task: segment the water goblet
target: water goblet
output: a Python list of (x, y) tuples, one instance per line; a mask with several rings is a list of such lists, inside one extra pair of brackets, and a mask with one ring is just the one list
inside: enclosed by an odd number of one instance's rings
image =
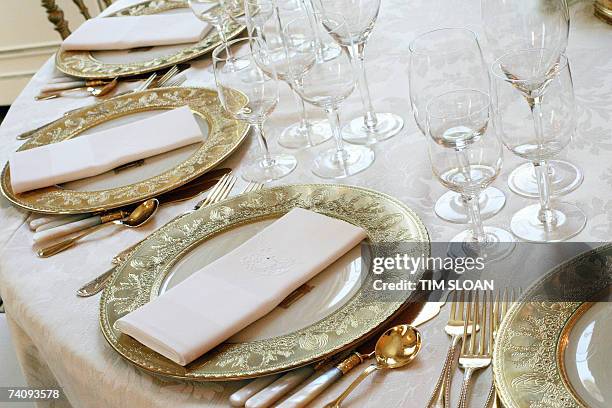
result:
[(249, 123), (256, 135), (263, 153), (261, 158), (247, 164), (244, 169), (242, 175), (245, 180), (263, 183), (281, 178), (292, 172), (298, 164), (294, 156), (286, 154), (270, 154), (263, 126), (265, 121), (277, 105), (279, 97), (278, 85), (279, 83), (273, 68), (264, 72), (256, 61), (266, 57), (255, 55), (264, 53), (263, 45), (259, 44), (255, 47), (256, 38), (248, 37), (228, 42), (225, 46), (218, 46), (213, 52), (213, 63), (215, 78), (220, 100), (225, 110), (234, 118)]
[[(488, 70), (483, 58), (479, 43), (476, 36), (472, 31), (461, 28), (443, 28), (421, 34), (410, 43), (410, 63), (409, 80), (411, 105), (415, 120), (423, 135), (427, 138), (426, 107), (431, 99), (448, 91), (463, 89), (475, 89), (489, 94), (490, 83)], [(434, 210), (437, 216), (447, 221), (455, 223), (469, 223), (470, 219), (462, 195), (450, 190), (441, 196), (435, 203)], [(505, 194), (495, 187), (490, 186), (480, 194), (480, 215), (483, 220), (491, 218), (505, 206)]]

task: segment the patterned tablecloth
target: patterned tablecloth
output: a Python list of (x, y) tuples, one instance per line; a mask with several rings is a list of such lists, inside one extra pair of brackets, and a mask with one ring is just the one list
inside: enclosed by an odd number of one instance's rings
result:
[[(4, 199), (0, 199), (0, 288), (20, 361), (28, 381), (32, 386), (44, 388), (62, 386), (69, 400), (55, 406), (92, 407), (198, 407), (227, 406), (227, 396), (245, 382), (192, 384), (156, 379), (129, 365), (107, 345), (98, 327), (98, 298), (78, 299), (74, 293), (76, 288), (108, 268), (110, 258), (194, 203), (188, 202), (162, 208), (153, 222), (139, 230), (107, 229), (76, 248), (49, 259), (37, 259), (31, 248), (31, 231), (23, 224), (28, 214), (14, 208)], [(425, 141), (413, 122), (408, 95), (409, 43), (417, 34), (436, 27), (466, 26), (480, 33), (479, 0), (385, 0), (375, 29), (367, 49), (367, 63), (376, 109), (396, 111), (406, 119), (406, 126), (402, 134), (376, 147), (377, 160), (371, 169), (344, 182), (378, 190), (394, 196), (414, 209), (424, 220), (433, 240), (444, 241), (455, 235), (462, 227), (442, 221), (433, 214), (432, 204), (445, 191), (432, 176), (425, 151)], [(606, 241), (612, 236), (612, 104), (612, 28), (593, 17), (591, 1), (572, 6), (573, 17), (568, 51), (574, 75), (579, 124), (575, 139), (562, 154), (584, 169), (585, 180), (582, 186), (564, 199), (577, 203), (589, 217), (587, 227), (574, 241)], [(424, 407), (435, 382), (449, 340), (441, 330), (447, 318), (443, 316), (423, 327), (424, 348), (418, 359), (405, 369), (373, 375), (362, 384), (347, 401), (351, 406), (386, 407)], [(54, 119), (68, 109), (91, 103), (91, 99), (64, 98), (36, 103), (33, 97), (55, 72), (50, 60), (37, 74), (15, 102), (0, 129), (0, 160), (5, 163), (9, 153), (19, 146), (16, 135)], [(495, 185), (506, 192), (508, 200), (505, 208), (486, 224), (507, 227), (512, 214), (530, 201), (509, 192), (506, 183), (508, 172), (521, 161), (505, 151), (505, 169)], [(285, 88), (279, 107), (270, 120), (270, 135), (297, 118), (291, 94)], [(299, 167), (281, 183), (322, 182), (309, 172), (314, 151), (298, 152)], [(194, 64), (185, 86), (213, 86), (208, 59)], [(248, 142), (226, 163), (240, 173), (241, 159), (256, 154), (256, 144)], [(475, 407), (484, 397), (489, 385), (489, 372), (477, 377), (474, 392)], [(342, 107), (344, 119), (360, 112), (360, 97), (356, 92)], [(316, 406), (336, 395), (350, 380), (344, 379), (318, 399)], [(120, 0), (111, 7), (116, 10), (136, 0)], [(273, 142), (273, 150), (281, 149)]]

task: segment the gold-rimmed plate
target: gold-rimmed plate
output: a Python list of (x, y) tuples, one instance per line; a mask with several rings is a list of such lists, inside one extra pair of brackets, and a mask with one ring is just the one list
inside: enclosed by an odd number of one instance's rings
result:
[(610, 343), (612, 336), (612, 305), (609, 301), (593, 302), (583, 302), (587, 299), (604, 299), (608, 296), (612, 274), (612, 245), (608, 244), (584, 253), (555, 268), (530, 288), (510, 310), (498, 332), (493, 360), (495, 381), (501, 400), (506, 408), (607, 408), (612, 406), (612, 370), (609, 364), (612, 354)]
[[(203, 39), (196, 43), (151, 47), (129, 50), (105, 51), (71, 51), (59, 50), (56, 56), (56, 67), (61, 71), (69, 75), (84, 78), (111, 78), (142, 74), (162, 69), (194, 59), (210, 52), (222, 42), (217, 30), (212, 29)], [(187, 0), (150, 0), (145, 2), (129, 6), (104, 18), (111, 18), (117, 16), (136, 16), (163, 13), (191, 13), (188, 7)], [(232, 21), (227, 24), (225, 31), (226, 38), (230, 39), (236, 37), (245, 27)]]
[(160, 111), (189, 105), (205, 136), (204, 141), (146, 159), (142, 165), (120, 171), (114, 170), (101, 175), (56, 186), (15, 194), (11, 188), (9, 164), (5, 165), (1, 175), (0, 186), (5, 197), (14, 204), (25, 209), (41, 213), (58, 214), (80, 213), (107, 210), (138, 202), (171, 190), (209, 171), (229, 156), (247, 136), (248, 126), (241, 122), (228, 118), (218, 100), (217, 92), (209, 89), (180, 87), (157, 89), (129, 94), (107, 100), (72, 113), (61, 120), (46, 127), (36, 133), (18, 149), (23, 150), (58, 142), (154, 115)]
[[(311, 291), (286, 308), (277, 308), (221, 345), (185, 367), (178, 365), (119, 332), (113, 325), (119, 318), (157, 297), (166, 290), (247, 240), (267, 225), (293, 208), (305, 208), (361, 226), (366, 230), (370, 242), (374, 244), (404, 242), (413, 242), (411, 256), (429, 255), (429, 241), (426, 229), (416, 214), (399, 201), (380, 193), (357, 187), (327, 184), (323, 185), (294, 185), (271, 188), (239, 196), (189, 214), (171, 222), (150, 236), (114, 274), (104, 292), (100, 303), (100, 321), (103, 334), (111, 346), (128, 361), (153, 374), (196, 381), (242, 379), (286, 370), (317, 361), (349, 347), (373, 331), (393, 315), (413, 293), (407, 290), (393, 297), (374, 289), (373, 281), (377, 277), (362, 265), (360, 246), (352, 250), (308, 283)], [(418, 280), (423, 272), (418, 271), (407, 278)]]

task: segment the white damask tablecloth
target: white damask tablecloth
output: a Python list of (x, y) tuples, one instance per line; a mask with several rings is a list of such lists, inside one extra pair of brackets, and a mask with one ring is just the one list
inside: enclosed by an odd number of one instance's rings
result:
[[(0, 289), (20, 361), (30, 386), (45, 388), (62, 387), (68, 399), (54, 405), (78, 407), (197, 407), (227, 406), (227, 397), (244, 382), (191, 384), (156, 379), (129, 365), (107, 345), (98, 327), (98, 297), (83, 299), (75, 297), (75, 289), (108, 268), (113, 255), (145, 236), (194, 203), (188, 202), (162, 208), (154, 221), (140, 229), (109, 229), (92, 237), (75, 248), (49, 259), (37, 259), (31, 248), (32, 234), (24, 224), (28, 214), (12, 207), (5, 199), (0, 199)], [(462, 227), (444, 222), (433, 214), (432, 205), (444, 190), (433, 177), (428, 163), (424, 139), (413, 122), (408, 95), (409, 43), (418, 33), (441, 26), (466, 26), (480, 33), (479, 0), (384, 0), (377, 24), (367, 49), (367, 60), (371, 89), (377, 109), (397, 112), (407, 120), (402, 134), (376, 147), (377, 161), (369, 170), (344, 182), (378, 190), (396, 197), (414, 209), (424, 219), (433, 240), (444, 241), (456, 234)], [(584, 170), (585, 180), (582, 186), (564, 199), (577, 203), (589, 217), (587, 227), (575, 241), (609, 241), (612, 233), (612, 28), (593, 17), (590, 1), (574, 5), (570, 40), (568, 49), (574, 76), (579, 122), (576, 138), (563, 154)], [(442, 331), (446, 316), (423, 326), (424, 349), (418, 359), (408, 368), (374, 375), (363, 383), (346, 402), (353, 406), (382, 407), (421, 407), (425, 405), (437, 377), (449, 341)], [(5, 163), (9, 153), (19, 146), (16, 135), (59, 117), (66, 110), (94, 102), (90, 99), (63, 98), (36, 103), (33, 97), (55, 71), (50, 60), (38, 73), (15, 102), (0, 129), (0, 162)], [(506, 192), (508, 201), (505, 208), (486, 224), (507, 227), (512, 214), (529, 201), (510, 193), (506, 185), (507, 174), (520, 161), (506, 151), (504, 172), (495, 185)], [(290, 93), (285, 89), (279, 108), (272, 116), (269, 126), (271, 136), (297, 117)], [(309, 172), (314, 151), (298, 152), (298, 169), (280, 183), (322, 182)], [(186, 86), (213, 86), (207, 59), (194, 63)], [(256, 144), (248, 142), (227, 162), (239, 175), (241, 158), (256, 154)], [(361, 111), (359, 97), (356, 92), (342, 107), (344, 119)], [(474, 401), (483, 400), (489, 385), (489, 373), (477, 378)], [(350, 380), (344, 379), (316, 401), (316, 407), (336, 395)], [(120, 0), (112, 6), (113, 11), (137, 0)], [(281, 150), (275, 143), (271, 143), (273, 150)]]

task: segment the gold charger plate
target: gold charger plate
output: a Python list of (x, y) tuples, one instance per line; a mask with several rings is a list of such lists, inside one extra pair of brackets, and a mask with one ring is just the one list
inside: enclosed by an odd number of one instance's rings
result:
[[(584, 337), (585, 332), (573, 333), (578, 321), (597, 303), (583, 301), (587, 293), (597, 294), (609, 289), (612, 273), (612, 245), (608, 244), (579, 255), (555, 268), (529, 289), (511, 309), (499, 329), (493, 359), (495, 383), (502, 402), (506, 408), (556, 408), (601, 407), (585, 403), (585, 394), (576, 391), (582, 387), (575, 380), (578, 376), (568, 372), (567, 357), (571, 338)], [(601, 386), (601, 381), (608, 389), (610, 384), (603, 378), (594, 378), (588, 373), (586, 388), (589, 393)], [(590, 338), (593, 333), (591, 326), (585, 336)], [(605, 344), (599, 345), (609, 349), (609, 335)], [(602, 406), (607, 408), (612, 401), (608, 399)], [(601, 303), (608, 308), (606, 313), (610, 314), (609, 303)], [(605, 330), (609, 331), (612, 326), (608, 324)], [(608, 368), (606, 375), (611, 376)]]
[[(113, 325), (118, 319), (155, 298), (163, 291), (175, 268), (180, 269), (182, 260), (203, 248), (191, 261), (207, 255), (223, 239), (235, 247), (248, 238), (242, 236), (236, 240), (237, 233), (252, 226), (270, 222), (296, 207), (305, 208), (364, 227), (371, 243), (415, 242), (411, 250), (414, 256), (429, 255), (430, 245), (426, 229), (416, 214), (400, 202), (384, 194), (353, 186), (325, 184), (321, 185), (293, 185), (276, 187), (241, 195), (174, 220), (151, 235), (114, 274), (104, 292), (100, 304), (100, 325), (105, 338), (118, 353), (131, 363), (155, 375), (198, 381), (244, 379), (286, 370), (316, 361), (348, 348), (392, 317), (413, 293), (407, 291), (392, 300), (387, 293), (375, 291), (371, 285), (376, 276), (369, 270), (351, 280), (349, 272), (346, 281), (358, 282), (353, 291), (341, 285), (336, 293), (329, 293), (326, 281), (312, 284), (317, 278), (337, 280), (341, 273), (328, 274), (330, 267), (309, 282), (316, 288), (287, 309), (278, 308), (210, 352), (185, 367), (178, 365), (119, 332)], [(316, 317), (318, 306), (300, 310), (300, 304), (314, 304), (318, 287), (326, 300), (337, 298), (346, 292), (347, 296), (322, 316)], [(279, 317), (271, 323), (284, 330), (270, 335), (269, 326), (261, 328), (253, 335), (252, 326), (265, 324), (270, 315)], [(222, 256), (229, 249), (221, 244), (216, 256)], [(192, 273), (207, 263), (201, 260), (191, 268)], [(421, 270), (408, 278), (418, 280), (421, 275)], [(314, 318), (305, 323), (308, 313)], [(355, 266), (355, 260), (348, 263)], [(209, 256), (208, 262), (215, 261)]]
[[(191, 60), (210, 52), (222, 42), (216, 30), (212, 29), (202, 40), (196, 43), (162, 47), (154, 47), (150, 50), (145, 50), (134, 53), (130, 50), (94, 53), (89, 51), (69, 51), (59, 50), (56, 56), (56, 67), (61, 71), (69, 75), (84, 78), (111, 78), (142, 74), (158, 70)], [(104, 18), (111, 18), (117, 16), (136, 16), (170, 12), (179, 9), (188, 7), (187, 0), (152, 0), (129, 6)], [(230, 39), (236, 37), (244, 30), (244, 26), (233, 22), (228, 23), (225, 32), (226, 38)]]
[[(178, 87), (151, 90), (119, 96), (79, 110), (37, 132), (17, 150), (25, 150), (66, 140), (97, 129), (115, 121), (125, 120), (131, 117), (188, 105), (201, 125), (206, 127), (207, 136), (202, 144), (190, 146), (145, 160), (145, 166), (148, 161), (153, 162), (159, 158), (181, 153), (182, 155), (142, 176), (136, 175), (122, 183), (93, 183), (89, 186), (82, 186), (83, 182), (76, 182), (39, 189), (19, 194), (13, 192), (10, 181), (10, 169), (7, 162), (2, 172), (0, 186), (3, 195), (14, 204), (25, 209), (41, 213), (59, 214), (83, 213), (112, 209), (148, 199), (180, 186), (212, 169), (234, 152), (248, 134), (248, 125), (228, 118), (218, 100), (217, 92), (211, 89)], [(119, 178), (119, 173), (109, 172), (108, 179)], [(129, 174), (138, 170), (130, 170), (121, 174)]]

